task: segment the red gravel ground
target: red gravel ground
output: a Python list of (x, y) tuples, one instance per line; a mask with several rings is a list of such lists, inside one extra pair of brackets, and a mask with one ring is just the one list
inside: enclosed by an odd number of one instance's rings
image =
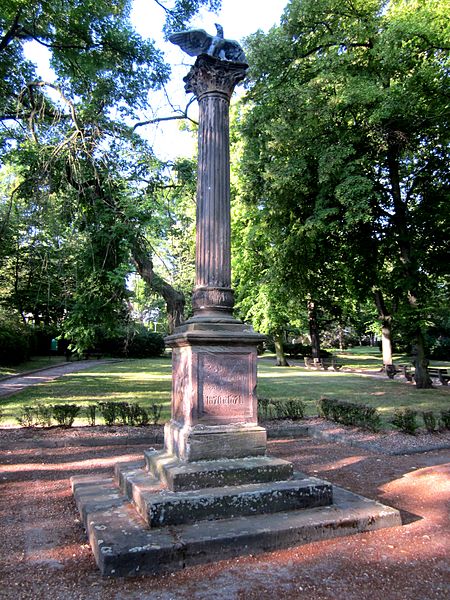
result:
[(90, 447), (74, 444), (67, 447), (43, 448), (25, 433), (15, 435), (0, 456), (0, 598), (23, 600), (121, 599), (226, 599), (277, 599), (304, 598), (310, 600), (410, 600), (449, 599), (450, 593), (449, 550), (450, 546), (449, 523), (450, 473), (449, 450), (441, 450), (410, 455), (390, 456), (344, 445), (306, 439), (269, 441), (269, 453), (294, 462), (297, 469), (320, 477), (401, 510), (404, 526), (321, 542), (286, 550), (203, 565), (163, 576), (131, 579), (103, 579), (98, 572), (72, 499), (69, 482), (70, 475), (97, 473), (111, 474), (114, 461), (139, 459), (148, 444), (126, 446), (107, 436), (102, 446)]

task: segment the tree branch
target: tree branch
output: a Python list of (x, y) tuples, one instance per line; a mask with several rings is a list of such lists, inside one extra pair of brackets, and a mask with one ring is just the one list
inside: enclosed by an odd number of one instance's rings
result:
[(16, 34), (20, 31), (19, 20), (21, 16), (21, 8), (17, 12), (12, 24), (10, 28), (3, 37), (0, 43), (0, 51), (4, 50), (9, 44), (16, 36)]

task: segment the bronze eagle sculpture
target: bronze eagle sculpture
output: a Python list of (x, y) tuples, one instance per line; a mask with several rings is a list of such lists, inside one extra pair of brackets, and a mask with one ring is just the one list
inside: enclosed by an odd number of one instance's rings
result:
[(246, 58), (243, 50), (237, 41), (225, 39), (222, 26), (215, 23), (217, 35), (211, 35), (202, 29), (196, 29), (177, 32), (169, 36), (169, 41), (177, 45), (190, 56), (197, 56), (201, 54), (206, 54), (219, 59), (233, 62), (246, 63)]

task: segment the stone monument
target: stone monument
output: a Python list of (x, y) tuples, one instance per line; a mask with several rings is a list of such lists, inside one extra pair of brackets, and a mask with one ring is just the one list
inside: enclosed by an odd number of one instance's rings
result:
[(185, 79), (186, 89), (197, 97), (200, 115), (196, 234), (196, 281), (193, 296), (193, 316), (165, 340), (172, 349), (173, 366), (171, 420), (165, 427), (163, 451), (146, 450), (142, 462), (116, 465), (114, 479), (91, 477), (72, 477), (72, 487), (97, 562), (103, 574), (121, 576), (156, 573), (247, 553), (298, 545), (314, 540), (400, 524), (398, 511), (333, 486), (327, 482), (294, 472), (292, 463), (266, 455), (266, 430), (257, 423), (256, 374), (257, 346), (263, 338), (233, 316), (233, 292), (231, 288), (229, 144), (229, 104), (235, 85), (245, 77), (247, 66), (244, 53), (237, 42), (224, 39), (222, 27), (217, 26), (217, 36), (211, 36), (202, 30), (175, 33), (170, 39), (189, 54), (198, 58)]

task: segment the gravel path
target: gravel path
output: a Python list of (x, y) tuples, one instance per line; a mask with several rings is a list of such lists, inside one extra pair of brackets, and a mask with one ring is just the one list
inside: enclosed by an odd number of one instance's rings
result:
[[(17, 435), (6, 450), (0, 450), (0, 565), (0, 598), (15, 600), (123, 600), (211, 600), (271, 600), (275, 598), (319, 600), (445, 600), (450, 595), (448, 554), (450, 547), (448, 508), (450, 497), (450, 456), (447, 450), (400, 456), (385, 455), (340, 444), (307, 438), (296, 440), (283, 438), (269, 442), (269, 453), (294, 462), (296, 468), (400, 509), (404, 525), (400, 527), (315, 543), (292, 549), (223, 561), (157, 577), (110, 580), (100, 578), (76, 511), (69, 485), (69, 476), (76, 474), (111, 474), (115, 461), (139, 459), (148, 444), (117, 445), (117, 432), (110, 431), (110, 440), (105, 433), (104, 446), (78, 446), (75, 436), (70, 446), (52, 448), (24, 447)], [(96, 434), (84, 427), (83, 437)]]

